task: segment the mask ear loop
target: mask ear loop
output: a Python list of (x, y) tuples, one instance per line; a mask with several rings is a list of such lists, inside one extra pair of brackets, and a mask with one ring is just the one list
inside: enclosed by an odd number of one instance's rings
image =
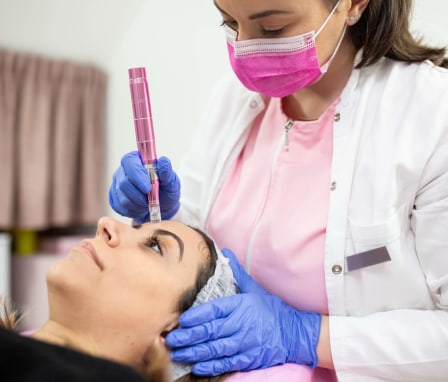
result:
[(347, 26), (345, 25), (336, 47), (334, 51), (330, 57), (326, 62), (326, 63), (322, 65), (321, 70), (324, 74), (327, 71), (330, 64), (336, 55), (342, 43), (346, 30)]
[[(336, 55), (342, 43), (346, 30), (346, 25), (344, 25), (344, 29), (343, 30), (336, 46), (332, 54), (328, 60), (327, 59), (326, 63), (321, 66), (321, 70), (324, 74), (327, 71), (330, 64)], [(337, 9), (339, 5), (342, 0), (339, 0), (334, 7), (322, 25), (315, 34), (315, 37), (319, 36), (318, 35), (323, 29), (326, 26), (330, 19)]]
[(342, 0), (339, 0), (333, 8), (330, 13), (327, 17), (326, 19), (321, 26), (317, 31), (315, 34), (315, 37), (317, 37), (327, 24), (337, 9)]

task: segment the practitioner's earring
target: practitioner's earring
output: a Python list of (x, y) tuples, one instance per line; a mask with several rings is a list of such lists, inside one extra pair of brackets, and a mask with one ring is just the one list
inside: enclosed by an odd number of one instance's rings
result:
[(348, 21), (350, 22), (350, 26), (351, 25), (355, 24), (359, 20), (361, 16), (357, 14), (356, 15), (348, 16)]

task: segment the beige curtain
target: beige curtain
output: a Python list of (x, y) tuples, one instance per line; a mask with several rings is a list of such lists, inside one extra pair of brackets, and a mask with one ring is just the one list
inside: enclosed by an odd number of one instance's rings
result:
[(93, 66), (49, 59), (35, 55), (19, 53), (0, 49), (0, 229), (20, 228), (41, 229), (94, 224), (105, 209), (104, 170), (104, 147), (105, 103), (107, 79), (103, 71)]

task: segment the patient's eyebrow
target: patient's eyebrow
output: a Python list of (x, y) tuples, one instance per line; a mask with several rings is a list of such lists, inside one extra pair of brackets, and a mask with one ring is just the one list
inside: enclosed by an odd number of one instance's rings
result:
[(157, 229), (154, 231), (154, 235), (161, 236), (169, 236), (173, 238), (177, 242), (178, 246), (179, 262), (181, 262), (183, 257), (184, 249), (184, 243), (180, 237), (174, 233), (173, 232), (162, 229)]

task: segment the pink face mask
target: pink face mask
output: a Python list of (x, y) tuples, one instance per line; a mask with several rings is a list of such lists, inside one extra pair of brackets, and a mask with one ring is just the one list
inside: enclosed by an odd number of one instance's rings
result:
[(268, 96), (281, 98), (292, 94), (318, 81), (327, 70), (341, 43), (345, 32), (345, 28), (331, 57), (322, 67), (319, 65), (315, 39), (323, 29), (339, 5), (339, 1), (317, 32), (312, 31), (308, 33), (296, 36), (283, 38), (271, 38), (237, 41), (237, 32), (226, 26), (226, 32), (228, 51), (231, 65), (235, 73), (242, 83), (249, 89)]

